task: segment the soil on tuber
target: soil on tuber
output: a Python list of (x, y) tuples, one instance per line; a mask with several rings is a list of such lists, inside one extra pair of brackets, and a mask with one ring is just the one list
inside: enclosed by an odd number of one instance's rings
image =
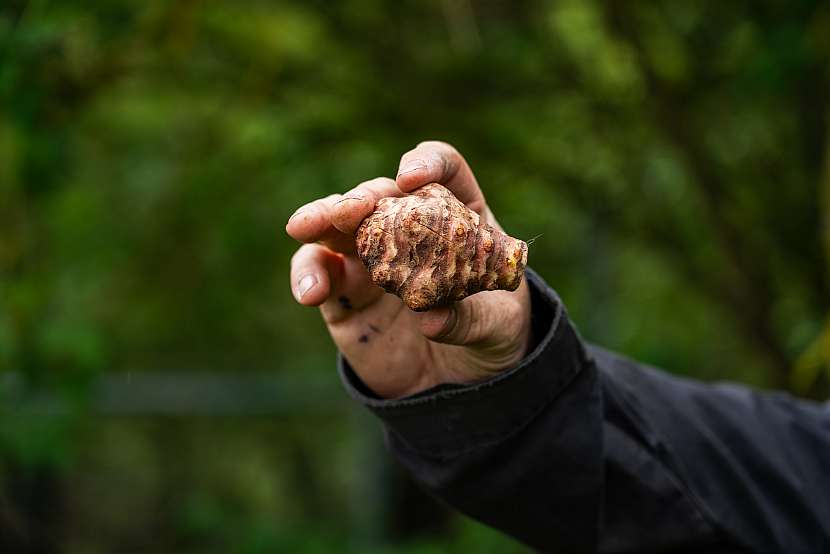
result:
[(401, 197), (387, 197), (378, 201), (374, 212), (361, 223), (356, 234), (357, 251), (375, 284), (400, 297), (409, 308), (415, 311), (423, 311), (451, 304), (475, 293), (496, 290), (515, 290), (522, 280), (527, 259), (527, 244), (481, 221), (479, 215), (468, 208), (443, 186), (434, 183), (423, 186), (411, 194)]

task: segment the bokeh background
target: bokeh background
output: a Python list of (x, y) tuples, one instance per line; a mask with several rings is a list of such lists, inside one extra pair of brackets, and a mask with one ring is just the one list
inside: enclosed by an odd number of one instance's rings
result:
[(530, 263), (560, 292), (585, 338), (672, 371), (705, 380), (730, 379), (823, 399), (827, 395), (830, 289), (828, 279), (830, 4), (816, 0), (605, 2), (593, 0), (440, 0), (246, 1), (6, 0), (0, 8), (0, 551), (51, 553), (191, 552), (520, 553), (525, 549), (425, 498), (387, 459), (377, 422), (345, 398), (335, 374), (333, 347), (315, 311), (298, 307), (288, 293), (288, 261), (296, 246), (283, 232), (284, 222), (298, 205), (378, 175), (394, 175), (400, 154), (424, 139), (446, 139), (465, 153), (502, 224), (515, 236), (531, 239)]

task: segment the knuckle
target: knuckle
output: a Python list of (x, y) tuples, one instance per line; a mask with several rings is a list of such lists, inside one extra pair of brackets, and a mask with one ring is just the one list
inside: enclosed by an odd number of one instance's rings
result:
[(416, 149), (423, 148), (427, 148), (440, 146), (446, 143), (432, 139), (419, 142), (416, 146)]
[(365, 181), (359, 184), (355, 189), (366, 189), (373, 190), (376, 188), (387, 185), (395, 182), (386, 177), (377, 177), (372, 179)]
[(444, 155), (452, 156), (456, 155), (460, 155), (457, 149), (449, 143), (438, 140), (427, 140), (418, 144), (417, 148), (434, 149)]
[(335, 204), (342, 196), (342, 194), (331, 194), (322, 199), (318, 201), (320, 207), (326, 214), (329, 208)]
[(353, 197), (360, 197), (361, 200), (369, 201), (373, 204), (383, 197), (393, 195), (397, 188), (395, 181), (387, 177), (378, 177), (361, 183), (351, 191), (344, 196), (344, 198)]

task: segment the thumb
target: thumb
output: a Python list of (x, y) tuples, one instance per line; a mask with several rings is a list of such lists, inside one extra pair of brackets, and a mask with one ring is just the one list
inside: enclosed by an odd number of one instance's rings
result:
[(473, 296), (456, 303), (449, 307), (437, 308), (420, 314), (420, 330), (425, 337), (433, 341), (453, 345), (469, 346), (481, 343), (493, 338), (496, 330), (492, 325), (491, 320), (478, 297)]

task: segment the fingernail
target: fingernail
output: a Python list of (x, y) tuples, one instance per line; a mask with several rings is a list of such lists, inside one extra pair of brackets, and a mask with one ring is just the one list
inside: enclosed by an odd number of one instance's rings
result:
[(420, 169), (424, 169), (427, 167), (426, 163), (422, 160), (414, 160), (407, 163), (400, 167), (398, 174), (400, 176)]
[(454, 305), (450, 307), (450, 312), (447, 317), (441, 331), (440, 336), (443, 337), (449, 334), (455, 328), (458, 316), (457, 310)]
[(437, 310), (432, 310), (424, 313), (423, 318), (427, 328), (439, 327), (437, 331), (432, 333), (432, 340), (440, 340), (446, 337), (455, 327), (457, 319), (457, 309), (452, 305), (448, 310), (441, 309)]
[(310, 274), (301, 278), (299, 282), (297, 287), (297, 291), (298, 299), (302, 299), (309, 290), (313, 288), (318, 282), (317, 276)]

